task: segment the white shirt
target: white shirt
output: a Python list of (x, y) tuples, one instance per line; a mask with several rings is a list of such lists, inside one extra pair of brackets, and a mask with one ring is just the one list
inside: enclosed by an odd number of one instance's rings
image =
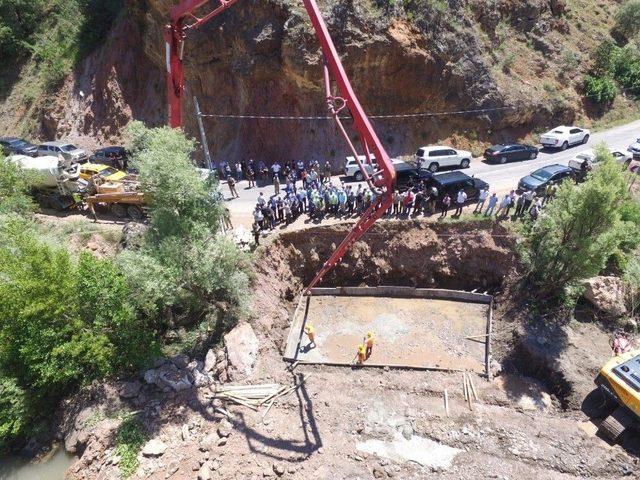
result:
[(278, 173), (280, 171), (281, 167), (279, 163), (274, 163), (271, 168), (274, 173)]
[(480, 192), (479, 196), (479, 200), (481, 201), (486, 200), (487, 196), (488, 198), (488, 193), (489, 193), (487, 189), (482, 189)]
[(460, 191), (457, 195), (457, 203), (459, 204), (463, 204), (465, 203), (467, 199), (467, 195), (464, 191)]
[(263, 195), (260, 195), (257, 200), (257, 202), (260, 206), (264, 206), (266, 203), (266, 201)]

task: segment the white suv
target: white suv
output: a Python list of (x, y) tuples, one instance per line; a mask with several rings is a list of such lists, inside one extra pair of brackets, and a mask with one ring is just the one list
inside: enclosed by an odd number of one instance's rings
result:
[(436, 172), (442, 167), (451, 167), (468, 168), (472, 159), (472, 155), (470, 151), (457, 150), (450, 147), (442, 146), (423, 147), (418, 149), (415, 156), (416, 163), (420, 169), (426, 168), (432, 172)]
[(589, 141), (590, 134), (590, 130), (574, 127), (564, 126), (560, 126), (540, 136), (540, 143), (547, 148), (558, 148), (562, 150), (566, 150), (570, 146), (581, 144), (585, 144)]
[[(364, 178), (356, 160), (352, 155), (346, 158), (346, 161), (344, 169), (344, 173), (345, 177), (351, 178), (357, 181), (362, 181)], [(359, 155), (359, 161), (365, 165), (365, 170), (370, 176), (378, 169), (376, 160), (374, 155), (371, 154), (372, 164), (366, 164), (366, 157), (363, 155)], [(391, 159), (393, 165), (396, 171), (400, 171), (412, 168), (413, 166), (399, 159)]]

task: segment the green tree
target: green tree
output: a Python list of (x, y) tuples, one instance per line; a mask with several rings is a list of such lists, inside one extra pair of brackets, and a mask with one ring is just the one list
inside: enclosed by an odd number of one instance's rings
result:
[[(12, 378), (15, 388), (4, 387), (13, 397), (0, 404), (0, 423), (19, 410), (28, 418), (17, 417), (15, 425), (11, 425), (3, 430), (6, 436), (24, 433), (24, 425), (33, 426), (49, 412), (64, 395), (81, 385), (128, 369), (139, 368), (154, 351), (153, 333), (136, 315), (136, 311), (129, 301), (130, 293), (124, 279), (112, 261), (95, 259), (89, 253), (81, 253), (78, 259), (73, 258), (67, 249), (48, 242), (27, 219), (8, 216), (0, 226), (0, 346), (0, 379)], [(26, 397), (20, 392), (28, 392), (28, 408), (24, 407)], [(1, 443), (11, 439), (0, 438)]]
[(249, 280), (248, 259), (228, 238), (220, 233), (220, 225), (223, 208), (217, 180), (214, 176), (203, 176), (189, 158), (195, 144), (180, 131), (167, 128), (148, 129), (139, 123), (134, 123), (129, 130), (129, 146), (132, 152), (132, 160), (139, 170), (141, 186), (149, 203), (149, 227), (140, 250), (124, 252), (120, 258), (138, 308), (166, 327), (168, 323), (196, 324), (206, 319), (216, 322), (222, 320), (230, 325), (246, 304)]
[(604, 146), (598, 146), (599, 166), (583, 184), (577, 185), (566, 181), (558, 190), (557, 198), (549, 204), (544, 214), (528, 233), (525, 244), (525, 258), (530, 268), (530, 278), (540, 297), (551, 300), (570, 298), (579, 288), (581, 280), (598, 274), (612, 255), (618, 252), (631, 230), (638, 234), (638, 225), (631, 225), (620, 217), (623, 206), (630, 201), (625, 174)]
[(15, 379), (8, 377), (0, 376), (0, 452), (7, 450), (10, 445), (10, 440), (22, 436), (28, 432), (29, 426), (29, 419), (32, 415), (30, 410), (29, 403), (26, 392), (17, 383)]

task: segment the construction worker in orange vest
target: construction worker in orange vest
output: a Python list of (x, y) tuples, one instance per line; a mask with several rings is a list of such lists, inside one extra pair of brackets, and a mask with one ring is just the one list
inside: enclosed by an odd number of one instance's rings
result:
[(366, 349), (365, 344), (362, 344), (358, 345), (357, 359), (358, 359), (357, 363), (359, 364), (363, 364), (366, 359)]
[(307, 324), (309, 325), (306, 325), (304, 330), (307, 336), (308, 336), (309, 342), (307, 346), (310, 347), (311, 345), (316, 346), (315, 341), (315, 332), (314, 328), (311, 324)]
[(366, 344), (366, 359), (370, 358), (371, 355), (375, 337), (371, 331), (368, 331), (366, 335), (365, 346)]

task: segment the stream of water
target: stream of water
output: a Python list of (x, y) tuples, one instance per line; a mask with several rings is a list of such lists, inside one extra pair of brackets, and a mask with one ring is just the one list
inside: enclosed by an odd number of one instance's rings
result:
[(62, 447), (57, 451), (40, 462), (36, 463), (18, 456), (10, 456), (0, 457), (0, 480), (63, 480), (65, 472), (69, 466), (73, 463), (74, 458), (66, 453)]

